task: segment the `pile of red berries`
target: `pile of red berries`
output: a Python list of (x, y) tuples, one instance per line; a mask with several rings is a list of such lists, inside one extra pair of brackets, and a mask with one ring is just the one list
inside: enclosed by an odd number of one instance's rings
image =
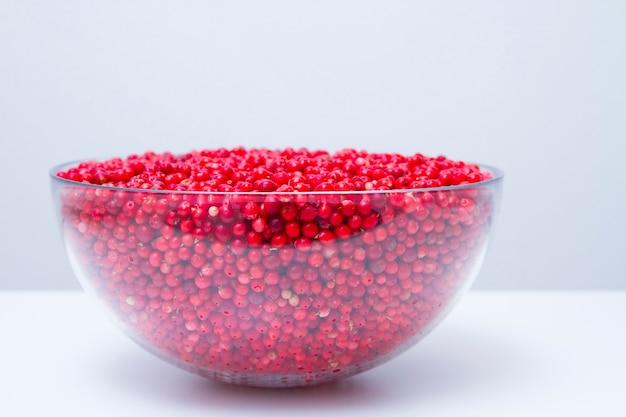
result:
[(60, 205), (67, 246), (83, 284), (103, 300), (135, 340), (158, 355), (189, 370), (220, 380), (251, 385), (284, 386), (318, 383), (364, 371), (410, 347), (434, 325), (459, 292), (465, 289), (487, 241), (494, 200), (492, 189), (484, 184), (492, 176), (472, 164), (421, 155), (376, 154), (352, 150), (334, 152), (285, 149), (280, 151), (238, 148), (196, 151), (181, 155), (148, 153), (100, 162), (85, 162), (58, 173)]
[(221, 192), (275, 192), (397, 190), (456, 185), (479, 182), (489, 178), (489, 173), (481, 172), (478, 166), (460, 161), (452, 161), (442, 156), (433, 158), (418, 154), (409, 157), (397, 154), (370, 153), (349, 149), (330, 154), (325, 151), (296, 150), (289, 148), (280, 151), (236, 148), (230, 150), (222, 149), (195, 151), (179, 156), (168, 153), (158, 154), (148, 152), (141, 156), (132, 155), (124, 160), (118, 158), (100, 162), (84, 162), (73, 168), (58, 173), (59, 177), (79, 182), (137, 189)]

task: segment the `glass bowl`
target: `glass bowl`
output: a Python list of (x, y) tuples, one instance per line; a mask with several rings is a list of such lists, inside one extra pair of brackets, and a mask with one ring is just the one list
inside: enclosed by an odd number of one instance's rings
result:
[(55, 167), (50, 171), (53, 200), (70, 263), (83, 288), (103, 305), (109, 316), (132, 340), (160, 358), (190, 372), (227, 383), (266, 387), (291, 387), (323, 383), (360, 373), (390, 360), (417, 343), (441, 322), (472, 284), (482, 264), (501, 196), (502, 171), (481, 165), (493, 178), (473, 184), (411, 190), (350, 192), (238, 193), (155, 191), (98, 186), (59, 178), (56, 173), (78, 163), (74, 162)]

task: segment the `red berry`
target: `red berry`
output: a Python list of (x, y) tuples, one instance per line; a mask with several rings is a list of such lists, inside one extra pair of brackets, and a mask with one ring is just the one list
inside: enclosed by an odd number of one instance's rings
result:
[(300, 234), (300, 223), (296, 221), (289, 221), (285, 226), (285, 234), (289, 237), (293, 239), (297, 238)]
[[(333, 153), (289, 148), (282, 150), (224, 148), (199, 150), (180, 155), (153, 152), (99, 162), (84, 162), (57, 174), (61, 178), (81, 184), (63, 186), (60, 205), (67, 242), (88, 283), (114, 314), (127, 326), (132, 337), (170, 359), (204, 375), (239, 383), (298, 385), (322, 382), (364, 370), (381, 358), (413, 344), (462, 289), (484, 244), (493, 210), (493, 195), (479, 184), (492, 176), (475, 165), (421, 155), (378, 154), (348, 149)], [(416, 189), (444, 186), (436, 191)]]

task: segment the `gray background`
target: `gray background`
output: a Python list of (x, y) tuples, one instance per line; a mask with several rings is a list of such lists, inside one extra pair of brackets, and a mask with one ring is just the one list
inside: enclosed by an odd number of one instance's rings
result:
[(45, 289), (78, 288), (62, 249), (49, 195), (48, 168), (64, 161), (99, 156), (120, 156), (149, 150), (182, 152), (203, 147), (232, 146), (363, 148), (373, 151), (436, 154), (499, 166), (506, 172), (504, 202), (492, 245), (475, 289), (626, 289), (624, 269), (626, 224), (625, 150), (626, 130), (626, 4), (623, 0), (427, 1), (121, 1), (91, 2), (71, 1), (0, 1), (0, 172), (3, 182), (0, 209), (0, 289)]

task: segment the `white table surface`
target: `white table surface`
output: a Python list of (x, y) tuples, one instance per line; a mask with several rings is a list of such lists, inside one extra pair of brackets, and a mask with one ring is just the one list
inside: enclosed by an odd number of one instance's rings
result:
[(235, 387), (212, 382), (180, 370), (150, 355), (125, 337), (83, 292), (0, 292), (0, 415), (5, 416), (223, 416), (361, 416), (365, 415), (414, 416), (626, 416), (626, 292), (470, 292), (444, 322), (423, 341), (401, 356), (373, 370), (340, 382), (315, 388), (278, 390)]

